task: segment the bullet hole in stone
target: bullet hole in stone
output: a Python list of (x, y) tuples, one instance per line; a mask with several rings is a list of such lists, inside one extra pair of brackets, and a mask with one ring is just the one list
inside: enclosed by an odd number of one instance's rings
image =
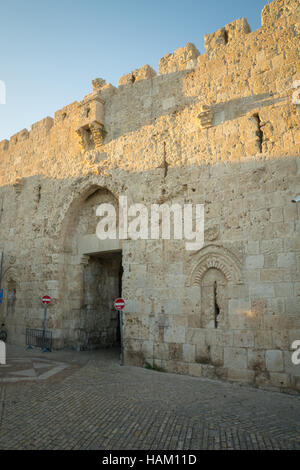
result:
[(37, 188), (37, 203), (39, 203), (41, 198), (41, 185), (38, 185)]
[(257, 113), (252, 116), (255, 118), (257, 125), (257, 129), (256, 134), (258, 138), (259, 152), (262, 153), (263, 134), (262, 128), (261, 121), (260, 117), (258, 113)]
[(164, 159), (163, 163), (164, 169), (164, 178), (168, 177), (167, 176), (168, 170), (168, 166), (169, 166), (167, 161), (166, 158), (166, 144), (164, 141)]

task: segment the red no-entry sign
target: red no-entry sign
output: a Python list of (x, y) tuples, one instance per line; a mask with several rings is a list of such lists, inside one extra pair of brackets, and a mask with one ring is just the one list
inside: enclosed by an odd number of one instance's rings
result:
[(114, 305), (115, 309), (120, 310), (124, 309), (125, 305), (125, 303), (124, 299), (120, 298), (118, 298), (114, 301)]
[(47, 295), (46, 295), (42, 297), (42, 302), (44, 305), (48, 305), (51, 301), (51, 297)]

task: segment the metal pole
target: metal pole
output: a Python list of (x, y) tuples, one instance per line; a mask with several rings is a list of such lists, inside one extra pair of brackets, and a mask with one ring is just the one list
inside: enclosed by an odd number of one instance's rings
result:
[(46, 327), (47, 311), (47, 304), (45, 304), (44, 309), (44, 316), (43, 329), (42, 346), (42, 351), (45, 352), (48, 350), (45, 345), (45, 339)]
[(0, 252), (0, 286), (1, 288), (2, 278), (2, 274), (3, 258), (3, 252)]
[(121, 350), (121, 366), (125, 365), (124, 364), (124, 357), (123, 340), (123, 314), (121, 309), (120, 311), (120, 332)]

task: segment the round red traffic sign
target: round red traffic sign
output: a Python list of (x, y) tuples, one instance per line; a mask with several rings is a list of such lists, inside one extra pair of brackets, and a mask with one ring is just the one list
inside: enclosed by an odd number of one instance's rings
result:
[(47, 295), (46, 295), (42, 297), (42, 302), (44, 305), (48, 305), (51, 301), (51, 297)]
[(120, 298), (118, 298), (114, 301), (114, 305), (115, 309), (120, 310), (124, 309), (125, 305), (125, 303), (124, 299)]

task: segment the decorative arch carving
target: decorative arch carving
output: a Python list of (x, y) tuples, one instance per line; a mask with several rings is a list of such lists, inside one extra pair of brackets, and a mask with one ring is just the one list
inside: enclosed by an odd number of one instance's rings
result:
[(15, 267), (13, 266), (9, 266), (8, 268), (4, 270), (3, 275), (3, 279), (5, 282), (14, 281), (17, 283), (18, 275), (18, 273)]
[(209, 269), (214, 268), (222, 272), (229, 283), (241, 284), (243, 282), (241, 265), (237, 257), (229, 250), (223, 247), (215, 245), (208, 245), (200, 250), (197, 254), (197, 261), (194, 265), (189, 280), (189, 286), (201, 286), (202, 278)]
[(109, 178), (106, 176), (94, 176), (82, 179), (81, 178), (74, 181), (70, 187), (70, 193), (66, 199), (60, 203), (53, 217), (52, 227), (54, 227), (56, 237), (59, 241), (59, 243), (64, 245), (64, 252), (68, 245), (66, 239), (72, 227), (73, 220), (84, 201), (95, 192), (102, 189), (109, 191), (116, 200), (120, 194), (126, 192), (128, 188), (124, 184), (124, 183), (114, 178)]

